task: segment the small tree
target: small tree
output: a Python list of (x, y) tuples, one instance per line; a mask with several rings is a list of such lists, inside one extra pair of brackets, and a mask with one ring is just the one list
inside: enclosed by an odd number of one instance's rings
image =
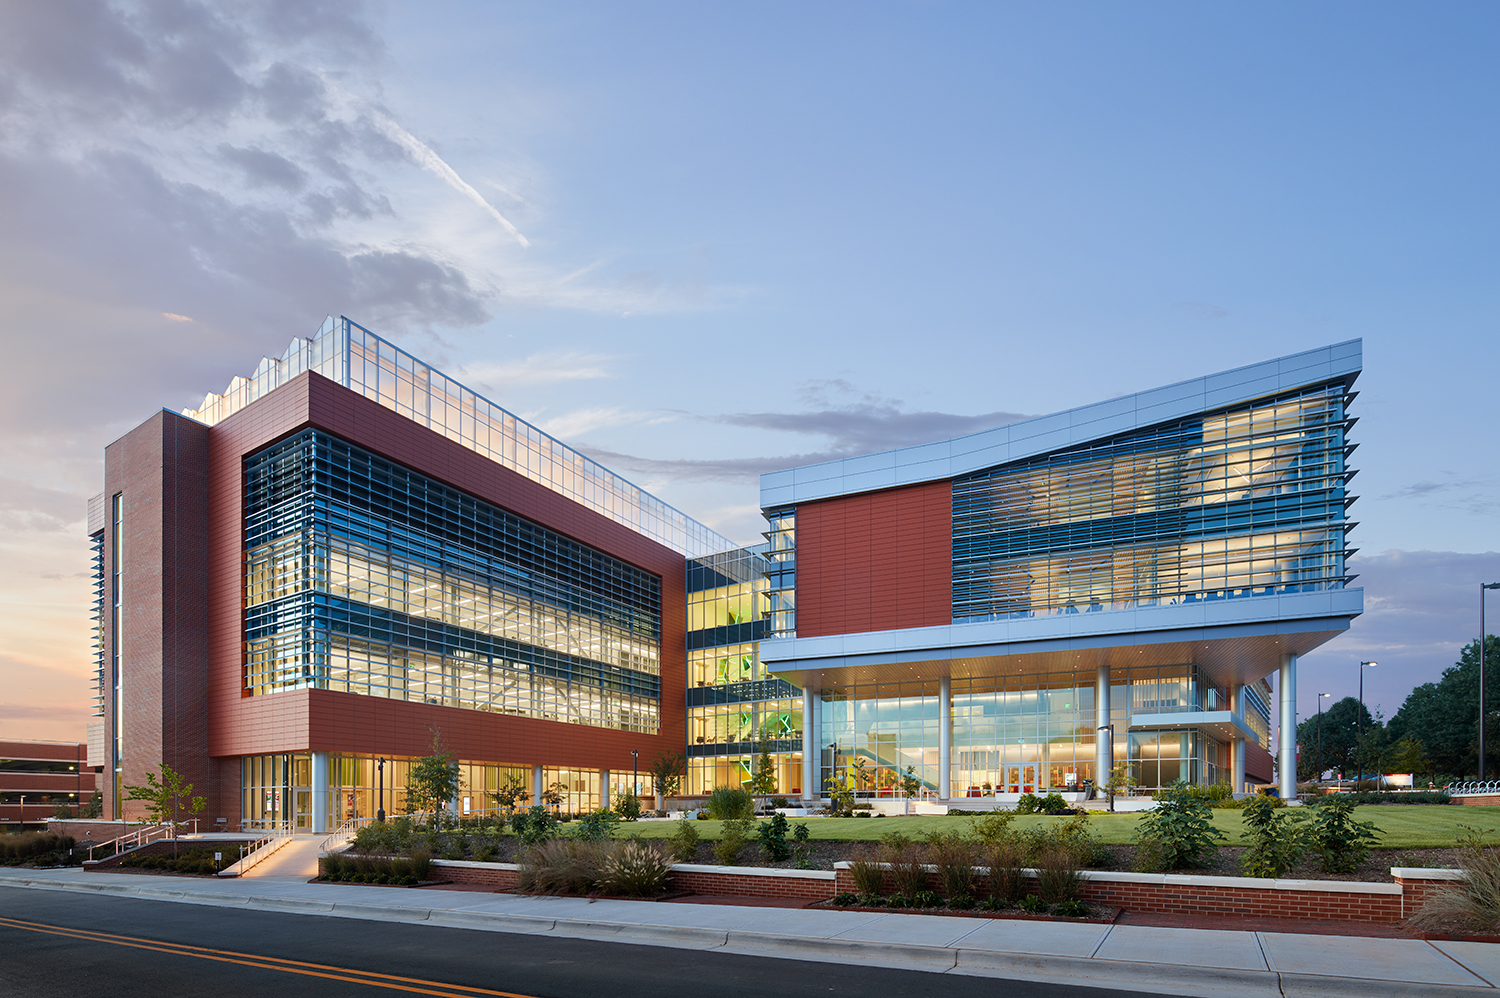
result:
[(676, 796), (680, 790), (682, 775), (686, 766), (686, 758), (681, 752), (663, 751), (649, 767), (647, 771), (652, 779), (656, 799), (655, 804), (657, 811), (663, 808), (663, 797)]
[(73, 808), (67, 800), (56, 800), (54, 803), (53, 818), (61, 820), (67, 819), (75, 817)]
[(855, 783), (854, 790), (859, 791), (868, 790), (870, 786), (870, 778), (867, 761), (861, 757), (856, 757), (853, 766), (853, 775)]
[(914, 798), (919, 796), (921, 792), (921, 779), (915, 775), (915, 765), (908, 765), (904, 775), (900, 778), (901, 788), (904, 798)]
[(408, 773), (405, 810), (409, 814), (417, 812), (438, 813), (456, 797), (463, 785), (456, 757), (441, 746), (439, 731), (433, 729), (432, 753), (413, 762)]
[(1116, 795), (1126, 795), (1134, 784), (1134, 779), (1128, 762), (1123, 762), (1114, 766), (1105, 785), (1109, 811), (1114, 812)]
[(750, 782), (749, 789), (753, 794), (766, 795), (775, 793), (777, 789), (777, 781), (774, 764), (769, 749), (763, 749)]
[(519, 806), (525, 805), (530, 800), (530, 792), (518, 777), (511, 775), (501, 787), (490, 795), (498, 807), (505, 808), (508, 814), (513, 814)]
[(1415, 782), (1416, 775), (1431, 773), (1433, 765), (1422, 743), (1414, 737), (1408, 736), (1399, 741), (1392, 750), (1388, 759), (1392, 771), (1412, 774)]
[(541, 803), (555, 809), (563, 803), (567, 796), (567, 788), (562, 782), (553, 782), (543, 792), (541, 796)]
[[(206, 805), (206, 798), (191, 795), (195, 785), (183, 782), (181, 776), (164, 762), (160, 767), (160, 778), (155, 774), (147, 772), (145, 785), (125, 786), (127, 802), (137, 800), (145, 803), (148, 816), (156, 823), (176, 822), (180, 816), (191, 816), (200, 813)], [(176, 848), (174, 834), (174, 853)]]

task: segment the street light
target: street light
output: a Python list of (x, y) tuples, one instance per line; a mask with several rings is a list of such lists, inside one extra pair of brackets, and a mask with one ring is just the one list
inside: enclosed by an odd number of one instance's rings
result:
[(1321, 724), (1321, 716), (1322, 712), (1321, 699), (1331, 697), (1332, 693), (1322, 692), (1317, 694), (1318, 718), (1317, 726), (1318, 738), (1318, 761), (1320, 768), (1318, 772), (1318, 781), (1322, 782), (1322, 773), (1326, 767), (1325, 762)]
[(382, 757), (377, 759), (378, 783), (379, 791), (377, 813), (377, 821), (381, 822), (385, 822), (385, 813), (383, 805), (383, 770), (386, 760)]
[(1359, 703), (1360, 709), (1357, 716), (1357, 722), (1358, 734), (1362, 739), (1363, 729), (1362, 721), (1365, 711), (1363, 697), (1363, 670), (1364, 666), (1375, 667), (1379, 664), (1374, 661), (1361, 661), (1359, 665)]
[(638, 749), (633, 748), (631, 752), (633, 760), (632, 795), (639, 797), (638, 782)]
[(1485, 591), (1491, 589), (1500, 589), (1500, 582), (1480, 585), (1480, 613), (1479, 668), (1479, 724), (1478, 731), (1479, 749), (1478, 778), (1481, 782), (1485, 780), (1485, 717), (1487, 701), (1485, 691)]

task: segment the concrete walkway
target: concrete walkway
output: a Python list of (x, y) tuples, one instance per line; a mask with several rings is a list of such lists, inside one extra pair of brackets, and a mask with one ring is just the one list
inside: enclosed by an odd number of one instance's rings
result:
[(259, 877), (225, 881), (148, 875), (0, 869), (0, 886), (138, 897), (176, 903), (243, 906), (333, 917), (364, 918), (513, 933), (530, 933), (833, 963), (858, 963), (921, 971), (1031, 980), (1178, 995), (1247, 996), (1429, 996), (1500, 995), (1500, 945), (1344, 936), (974, 918), (550, 897), (307, 883), (303, 877)]
[(322, 845), (327, 836), (321, 835), (304, 835), (298, 834), (287, 841), (272, 854), (243, 874), (248, 878), (299, 878), (303, 881), (318, 876), (318, 861)]

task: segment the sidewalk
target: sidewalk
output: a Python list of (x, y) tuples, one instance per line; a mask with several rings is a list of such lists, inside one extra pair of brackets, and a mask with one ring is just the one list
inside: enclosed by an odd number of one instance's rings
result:
[(1282, 932), (986, 919), (702, 904), (523, 896), (491, 893), (312, 884), (299, 877), (261, 877), (222, 881), (146, 875), (0, 869), (0, 886), (110, 894), (181, 903), (243, 906), (316, 915), (424, 923), (469, 929), (558, 936), (822, 962), (875, 965), (909, 970), (1028, 980), (1179, 995), (1276, 996), (1500, 995), (1500, 945)]

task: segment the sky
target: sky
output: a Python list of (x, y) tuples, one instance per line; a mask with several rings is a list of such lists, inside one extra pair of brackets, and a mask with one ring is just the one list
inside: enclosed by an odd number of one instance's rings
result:
[(0, 689), (0, 736), (82, 740), (90, 690), (86, 498), (101, 489), (103, 447), (159, 409), (192, 407), (333, 314), (346, 314), (741, 543), (759, 540), (758, 473), (797, 464), (939, 439), (1361, 336), (1353, 534), (1366, 611), (1346, 633), (1301, 660), (1299, 714), (1314, 712), (1318, 692), (1353, 696), (1364, 659), (1367, 703), (1391, 716), (1414, 684), (1435, 679), (1478, 634), (1478, 582), (1500, 580), (1500, 491), (1494, 406), (1500, 250), (1499, 7), (1488, 3), (1049, 4), (910, 2), (793, 4), (438, 2), (0, 0)]

